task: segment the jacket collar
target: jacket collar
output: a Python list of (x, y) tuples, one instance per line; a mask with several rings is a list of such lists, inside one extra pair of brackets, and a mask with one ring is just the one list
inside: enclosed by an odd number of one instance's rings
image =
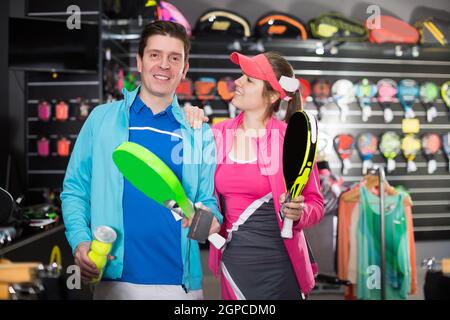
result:
[[(171, 105), (172, 105), (171, 111), (175, 119), (179, 124), (185, 128), (183, 129), (187, 129), (192, 128), (187, 124), (185, 116), (181, 109), (179, 105), (178, 100), (176, 95), (174, 95)], [(129, 110), (133, 104), (135, 99), (139, 92), (141, 86), (138, 86), (135, 90), (131, 91), (129, 91), (124, 88), (122, 90), (123, 96), (124, 94), (124, 100), (126, 109), (129, 113)]]

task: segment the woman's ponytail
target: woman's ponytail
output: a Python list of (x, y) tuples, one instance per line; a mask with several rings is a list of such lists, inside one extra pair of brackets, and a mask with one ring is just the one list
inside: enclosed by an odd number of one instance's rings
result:
[[(267, 57), (278, 80), (282, 76), (295, 77), (293, 69), (289, 62), (283, 57), (279, 54), (275, 52), (267, 52), (263, 54)], [(281, 115), (284, 121), (288, 122), (293, 113), (299, 110), (303, 110), (302, 102), (299, 90), (298, 90), (293, 93), (286, 93), (292, 97), (287, 106), (285, 116)], [(269, 118), (279, 111), (280, 105), (281, 100), (280, 99), (270, 105), (265, 114), (265, 119)], [(268, 82), (266, 82), (264, 90), (263, 95), (269, 99), (270, 94), (273, 90)]]
[(288, 123), (291, 117), (296, 111), (303, 110), (301, 95), (299, 90), (296, 90), (294, 94), (290, 101), (288, 102), (288, 106), (286, 112), (286, 114), (283, 120), (287, 123)]

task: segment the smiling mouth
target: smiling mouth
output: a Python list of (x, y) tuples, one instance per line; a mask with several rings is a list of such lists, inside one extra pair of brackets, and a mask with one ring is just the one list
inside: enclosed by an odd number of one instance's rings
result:
[(162, 75), (153, 75), (154, 78), (158, 80), (165, 81), (166, 81), (170, 80), (170, 78), (166, 76)]

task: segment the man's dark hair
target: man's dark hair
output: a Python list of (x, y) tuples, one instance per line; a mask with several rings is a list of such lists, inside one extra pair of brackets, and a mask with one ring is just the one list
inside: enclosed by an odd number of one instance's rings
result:
[(185, 29), (182, 25), (174, 22), (166, 21), (155, 21), (145, 26), (141, 33), (138, 53), (142, 59), (145, 47), (147, 43), (148, 38), (154, 35), (158, 35), (169, 36), (180, 40), (183, 42), (184, 46), (185, 61), (188, 61), (190, 47), (191, 47), (190, 41)]

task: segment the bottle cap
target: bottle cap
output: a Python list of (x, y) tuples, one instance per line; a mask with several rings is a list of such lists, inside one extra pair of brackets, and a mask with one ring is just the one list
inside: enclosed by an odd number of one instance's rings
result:
[(116, 232), (110, 227), (106, 226), (100, 226), (95, 229), (94, 234), (95, 239), (101, 242), (108, 243), (112, 243), (116, 240), (117, 236)]

